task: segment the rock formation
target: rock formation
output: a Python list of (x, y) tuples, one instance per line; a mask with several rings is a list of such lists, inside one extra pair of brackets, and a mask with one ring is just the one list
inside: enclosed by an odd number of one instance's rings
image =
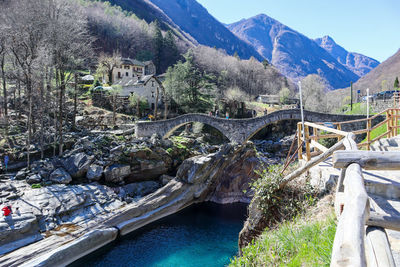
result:
[[(225, 144), (216, 152), (206, 155), (196, 152), (193, 148), (207, 150), (205, 145), (196, 147), (197, 141), (187, 141), (191, 148), (184, 153), (201, 155), (188, 158), (179, 165), (174, 176), (166, 174), (175, 164), (170, 154), (174, 149), (166, 151), (162, 145), (174, 145), (174, 142), (165, 142), (154, 137), (151, 142), (147, 139), (133, 139), (121, 147), (114, 142), (115, 149), (104, 149), (104, 154), (99, 156), (98, 144), (89, 140), (77, 143), (61, 160), (45, 160), (34, 163), (38, 166), (47, 166), (49, 175), (41, 175), (40, 183), (31, 185), (26, 182), (40, 175), (31, 170), (23, 170), (17, 175), (20, 180), (4, 180), (1, 187), (0, 203), (12, 205), (14, 212), (11, 218), (0, 218), (0, 227), (6, 234), (0, 235), (0, 255), (24, 246), (29, 245), (0, 257), (0, 265), (16, 266), (37, 256), (46, 258), (47, 264), (53, 263), (55, 252), (64, 249), (66, 254), (56, 262), (61, 265), (70, 263), (78, 255), (69, 255), (67, 251), (75, 251), (76, 247), (72, 243), (88, 246), (88, 250), (81, 252), (80, 256), (86, 255), (95, 247), (107, 244), (112, 240), (93, 241), (93, 236), (104, 230), (117, 228), (120, 235), (124, 235), (155, 220), (176, 212), (194, 203), (211, 200), (221, 203), (226, 203), (240, 201), (249, 203), (251, 195), (248, 183), (257, 176), (253, 172), (258, 166), (255, 148), (251, 142), (243, 145)], [(134, 183), (126, 184), (138, 170), (151, 170), (153, 165), (162, 172), (151, 171), (154, 178), (149, 181), (134, 176)], [(115, 187), (110, 187), (99, 182), (110, 183)], [(116, 239), (116, 234), (111, 234), (110, 238)], [(98, 178), (98, 182), (87, 183)], [(155, 148), (152, 143), (161, 145)], [(20, 208), (17, 215), (15, 207)], [(209, 150), (216, 150), (210, 146)]]

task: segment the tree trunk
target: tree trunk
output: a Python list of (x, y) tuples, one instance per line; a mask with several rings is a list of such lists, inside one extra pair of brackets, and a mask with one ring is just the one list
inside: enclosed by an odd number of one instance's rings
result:
[(26, 82), (28, 97), (28, 106), (29, 104), (28, 111), (28, 116), (27, 125), (28, 130), (27, 149), (27, 167), (29, 170), (30, 166), (30, 148), (32, 135), (31, 133), (31, 129), (32, 109), (32, 92), (31, 75), (29, 70), (28, 74), (28, 78), (27, 76)]
[(75, 131), (76, 127), (76, 122), (77, 106), (77, 98), (78, 82), (78, 76), (76, 72), (75, 74), (75, 80), (74, 97), (74, 105), (73, 122), (73, 128)]
[(20, 77), (20, 74), (19, 69), (17, 73), (18, 78), (17, 82), (18, 96), (18, 117), (20, 120), (21, 116), (21, 103), (22, 105), (21, 100), (21, 81), (19, 77)]
[(141, 96), (137, 95), (137, 106), (136, 110), (137, 108), (137, 112), (139, 119), (141, 117), (140, 106), (140, 97)]
[(158, 108), (159, 96), (159, 87), (157, 87), (156, 92), (156, 100), (154, 112), (154, 117), (156, 121), (157, 119)]
[(109, 85), (111, 86), (113, 83), (112, 70), (108, 71)]
[(8, 115), (7, 98), (7, 92), (6, 83), (5, 66), (5, 57), (4, 52), (3, 55), (1, 57), (1, 69), (3, 85), (4, 104), (4, 112), (7, 125), (8, 123)]
[(166, 94), (164, 97), (164, 118), (166, 121), (168, 114), (168, 100)]
[(113, 106), (113, 126), (117, 125), (116, 124), (116, 96), (115, 91), (112, 96)]
[(64, 82), (65, 80), (65, 75), (63, 71), (62, 70), (58, 70), (59, 79), (60, 85), (59, 104), (59, 122), (58, 120), (59, 128), (59, 156), (62, 156), (63, 152), (63, 106), (64, 101), (65, 87), (66, 87)]
[(57, 137), (57, 113), (56, 115), (57, 107), (57, 103), (59, 83), (59, 77), (57, 71), (55, 72), (56, 86), (56, 90), (54, 94), (53, 101), (54, 99), (53, 105), (54, 103), (53, 110), (53, 123), (54, 131), (53, 148), (53, 157), (57, 156), (56, 155)]
[(40, 143), (41, 159), (45, 158), (44, 157), (44, 119), (45, 113), (44, 92), (44, 78), (42, 74), (40, 84)]

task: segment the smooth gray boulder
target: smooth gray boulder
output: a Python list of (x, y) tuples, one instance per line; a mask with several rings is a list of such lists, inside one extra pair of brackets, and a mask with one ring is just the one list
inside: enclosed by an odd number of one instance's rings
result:
[(59, 168), (57, 169), (51, 173), (49, 179), (53, 182), (60, 184), (69, 184), (72, 180), (72, 178), (70, 174), (63, 168)]
[(28, 244), (41, 239), (42, 238), (39, 234), (39, 228), (37, 218), (32, 214), (25, 214), (21, 216), (13, 214), (6, 217), (2, 216), (0, 219), (0, 255), (4, 254), (15, 249), (15, 246), (19, 246)]
[(165, 175), (161, 175), (159, 181), (160, 179), (160, 181), (163, 186), (167, 184), (172, 180), (175, 178), (175, 177), (167, 175), (163, 174)]
[(39, 174), (35, 174), (28, 176), (26, 179), (27, 183), (31, 184), (40, 183), (42, 179), (41, 175)]
[(122, 187), (121, 186), (120, 193), (124, 191), (124, 195), (123, 197), (129, 196), (130, 197), (144, 196), (155, 191), (159, 188), (160, 188), (160, 184), (158, 182), (152, 181), (148, 181), (144, 182), (141, 182), (129, 184)]
[(103, 174), (103, 167), (99, 165), (95, 164), (91, 164), (89, 168), (86, 175), (86, 178), (91, 181), (96, 181), (100, 180)]
[(21, 180), (25, 179), (25, 178), (28, 173), (29, 172), (25, 169), (21, 169), (23, 170), (18, 171), (16, 175), (15, 174), (15, 179), (17, 180)]
[(20, 267), (37, 266), (65, 266), (75, 261), (84, 256), (89, 254), (97, 249), (102, 247), (108, 244), (116, 239), (118, 235), (118, 229), (111, 227), (113, 228), (100, 229), (96, 229), (91, 231), (79, 238), (58, 248), (28, 262), (26, 262)]
[(64, 167), (73, 178), (80, 178), (85, 176), (88, 170), (90, 165), (93, 161), (94, 157), (90, 157), (84, 153), (82, 152), (77, 154), (76, 154), (69, 157), (65, 160), (63, 162)]
[(109, 166), (104, 170), (105, 180), (107, 182), (118, 183), (123, 181), (124, 179), (125, 178), (130, 175), (131, 171), (130, 166), (128, 165), (123, 165), (116, 164)]

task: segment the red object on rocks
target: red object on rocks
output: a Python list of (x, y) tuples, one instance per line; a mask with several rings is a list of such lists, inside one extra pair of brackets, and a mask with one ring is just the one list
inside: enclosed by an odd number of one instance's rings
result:
[(11, 206), (6, 206), (2, 208), (3, 214), (5, 216), (9, 216), (10, 215), (12, 211), (11, 210)]

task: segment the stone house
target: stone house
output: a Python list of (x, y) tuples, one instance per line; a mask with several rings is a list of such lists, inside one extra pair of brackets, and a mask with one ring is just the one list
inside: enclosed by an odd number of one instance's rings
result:
[(156, 104), (157, 89), (159, 93), (158, 100), (158, 105), (162, 104), (162, 98), (164, 87), (163, 89), (162, 82), (154, 75), (145, 75), (137, 79), (133, 78), (127, 79), (125, 78), (116, 83), (117, 84), (122, 86), (122, 91), (119, 93), (120, 97), (128, 97), (132, 95), (132, 94), (136, 94), (143, 98), (147, 99), (149, 104), (149, 108), (154, 109)]
[[(126, 58), (121, 58), (122, 64), (114, 69), (112, 74), (113, 78), (113, 85), (122, 85), (122, 90), (119, 94), (120, 98), (127, 98), (134, 93), (147, 100), (149, 104), (149, 108), (154, 109), (156, 104), (156, 100), (157, 88), (159, 91), (159, 96), (158, 105), (162, 104), (162, 97), (163, 91), (162, 82), (157, 78), (156, 73), (156, 68), (153, 62), (151, 61), (142, 62), (134, 59)], [(109, 81), (106, 80), (102, 83), (106, 83)]]
[[(113, 83), (115, 84), (119, 82), (124, 79), (129, 79), (133, 78), (137, 80), (146, 75), (156, 75), (156, 68), (153, 62), (151, 61), (142, 62), (134, 59), (126, 58), (122, 58), (121, 61), (122, 62), (121, 66), (118, 66), (113, 69), (112, 78), (113, 76)], [(108, 77), (104, 77), (103, 83), (108, 83)]]

